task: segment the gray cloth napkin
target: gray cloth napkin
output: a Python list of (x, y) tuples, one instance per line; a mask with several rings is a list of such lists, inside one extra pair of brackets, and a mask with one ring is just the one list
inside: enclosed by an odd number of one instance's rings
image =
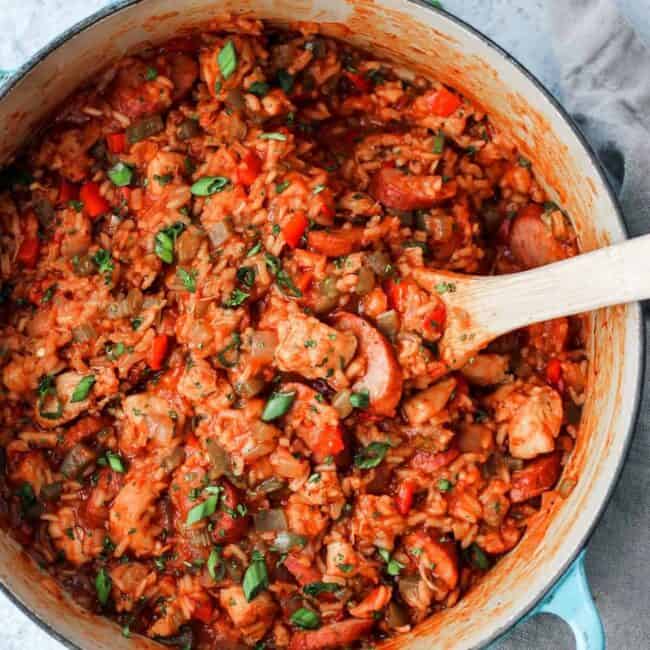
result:
[[(553, 46), (561, 72), (562, 102), (580, 126), (604, 164), (619, 195), (630, 235), (639, 235), (650, 231), (650, 56), (642, 39), (625, 19), (613, 0), (549, 0), (547, 4), (553, 35)], [(611, 502), (589, 545), (586, 565), (592, 591), (603, 620), (609, 648), (613, 650), (645, 650), (650, 648), (650, 406), (650, 390), (645, 390), (635, 437), (622, 477)], [(497, 646), (500, 650), (557, 650), (575, 647), (569, 629), (543, 616), (532, 620), (521, 626)], [(650, 310), (646, 309), (646, 337), (649, 332)]]

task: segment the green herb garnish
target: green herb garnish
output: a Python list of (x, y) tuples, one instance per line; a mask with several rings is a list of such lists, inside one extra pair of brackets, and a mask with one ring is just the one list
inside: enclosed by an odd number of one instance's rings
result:
[(249, 602), (255, 598), (262, 590), (268, 588), (269, 584), (269, 579), (264, 557), (259, 551), (254, 550), (251, 557), (251, 561), (244, 575), (242, 586), (246, 600)]
[(319, 615), (312, 610), (302, 607), (293, 612), (290, 618), (292, 624), (299, 628), (304, 629), (311, 630), (319, 628), (321, 623)]
[(278, 132), (271, 132), (267, 133), (263, 133), (259, 135), (260, 140), (261, 139), (281, 141), (286, 141), (287, 137), (283, 134)]
[(98, 600), (103, 605), (107, 604), (111, 592), (112, 580), (104, 568), (101, 568), (96, 576), (95, 584)]
[(192, 293), (196, 293), (196, 281), (197, 271), (195, 270), (188, 271), (184, 269), (179, 267), (177, 270), (177, 274), (179, 278), (188, 292)]
[(95, 383), (96, 379), (94, 375), (87, 375), (81, 379), (75, 388), (72, 394), (70, 401), (72, 403), (78, 402), (82, 401), (86, 399), (92, 387)]
[(133, 175), (133, 169), (121, 161), (115, 164), (112, 168), (108, 170), (107, 174), (109, 178), (115, 186), (122, 187), (128, 186), (131, 183)]
[(269, 84), (264, 82), (257, 81), (252, 83), (248, 89), (248, 92), (253, 94), (259, 97), (264, 97), (268, 92), (270, 88)]
[(370, 403), (370, 398), (368, 389), (363, 389), (357, 392), (353, 392), (350, 396), (349, 400), (351, 405), (356, 408), (364, 409), (368, 407)]
[(228, 79), (235, 71), (237, 67), (237, 53), (233, 41), (229, 40), (220, 51), (217, 58), (218, 65), (222, 76), (224, 80)]
[(196, 196), (208, 196), (222, 191), (230, 184), (230, 180), (228, 178), (221, 176), (206, 176), (208, 177), (203, 177), (196, 181), (191, 187), (191, 193)]
[(370, 469), (378, 466), (383, 460), (390, 446), (389, 443), (373, 442), (356, 454), (354, 460), (355, 466), (361, 469)]
[(219, 500), (219, 494), (214, 494), (207, 497), (205, 501), (191, 509), (188, 513), (186, 524), (188, 526), (192, 525), (214, 514)]
[(261, 418), (265, 422), (269, 422), (280, 417), (286, 413), (294, 402), (296, 395), (295, 391), (289, 392), (275, 392), (271, 394), (265, 405)]

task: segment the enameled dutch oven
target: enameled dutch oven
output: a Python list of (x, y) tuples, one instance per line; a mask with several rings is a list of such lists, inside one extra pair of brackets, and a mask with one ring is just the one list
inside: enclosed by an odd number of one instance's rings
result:
[[(146, 43), (157, 43), (228, 13), (247, 13), (282, 24), (297, 20), (322, 22), (324, 32), (452, 85), (485, 109), (496, 125), (512, 135), (525, 156), (534, 160), (538, 179), (549, 191), (551, 197), (571, 214), (583, 251), (625, 239), (625, 230), (617, 203), (592, 151), (564, 111), (525, 69), (480, 33), (445, 12), (420, 2), (403, 0), (123, 0), (95, 14), (59, 37), (8, 78), (0, 93), (0, 162), (5, 162), (16, 148), (72, 90), (112, 61)], [(433, 617), (408, 636), (385, 644), (389, 648), (446, 649), (477, 648), (489, 645), (523, 619), (539, 611), (560, 614), (573, 628), (579, 650), (598, 650), (605, 647), (603, 630), (586, 582), (582, 560), (588, 538), (603, 511), (619, 475), (633, 431), (643, 377), (644, 342), (638, 303), (596, 312), (589, 317), (590, 377), (579, 440), (563, 476), (578, 482), (567, 498), (557, 497), (530, 528), (517, 548), (500, 562), (455, 608)], [(128, 650), (161, 647), (146, 638), (124, 639), (115, 624), (79, 609), (26, 557), (14, 539), (0, 530), (0, 583), (8, 595), (32, 618), (66, 646), (88, 650)]]

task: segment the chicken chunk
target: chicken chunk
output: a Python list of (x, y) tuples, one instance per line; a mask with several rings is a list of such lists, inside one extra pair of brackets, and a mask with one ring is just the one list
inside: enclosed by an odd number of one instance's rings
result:
[(494, 393), (485, 401), (495, 409), (495, 418), (499, 426), (499, 434), (507, 434), (510, 453), (516, 458), (531, 459), (541, 454), (552, 452), (555, 447), (555, 440), (559, 434), (563, 418), (563, 409), (561, 397), (555, 390), (547, 386), (538, 386), (518, 383), (505, 386)]
[(156, 501), (167, 485), (167, 481), (163, 479), (163, 471), (155, 461), (144, 460), (133, 464), (126, 477), (124, 485), (116, 497), (110, 509), (109, 519), (111, 538), (117, 545), (115, 555), (119, 557), (127, 550), (131, 550), (136, 556), (141, 557), (157, 554), (160, 546), (156, 539), (164, 528), (157, 521)]
[(351, 523), (353, 534), (358, 538), (360, 543), (369, 544), (388, 550), (392, 550), (395, 543), (395, 538), (405, 532), (407, 525), (406, 521), (398, 511), (393, 498), (387, 496), (361, 495), (358, 500)]
[(249, 641), (256, 642), (262, 638), (270, 627), (277, 610), (277, 606), (268, 592), (263, 592), (248, 602), (245, 597), (241, 586), (233, 586), (219, 591), (219, 600), (221, 605), (241, 632), (243, 637)]
[(144, 393), (127, 396), (123, 404), (123, 412), (122, 427), (119, 439), (120, 449), (127, 454), (132, 454), (146, 447), (153, 449), (166, 449), (174, 445), (174, 438), (177, 431), (182, 430), (184, 419), (182, 415), (177, 412), (167, 400), (160, 396)]
[(354, 356), (357, 346), (357, 338), (350, 332), (337, 331), (316, 318), (292, 309), (284, 326), (278, 330), (279, 342), (275, 352), (275, 362), (278, 368), (286, 372), (295, 372), (308, 379), (325, 379), (335, 387), (346, 386), (347, 381), (343, 372)]

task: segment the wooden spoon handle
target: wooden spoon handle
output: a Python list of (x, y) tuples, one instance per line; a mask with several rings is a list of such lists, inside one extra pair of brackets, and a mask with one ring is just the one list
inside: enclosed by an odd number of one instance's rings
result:
[(468, 310), (477, 317), (476, 308), (481, 304), (479, 321), (485, 324), (495, 336), (534, 323), (562, 316), (568, 316), (608, 306), (650, 298), (650, 235), (644, 235), (624, 242), (539, 268), (520, 273), (489, 278), (480, 284), (481, 295), (472, 295), (473, 306)]

